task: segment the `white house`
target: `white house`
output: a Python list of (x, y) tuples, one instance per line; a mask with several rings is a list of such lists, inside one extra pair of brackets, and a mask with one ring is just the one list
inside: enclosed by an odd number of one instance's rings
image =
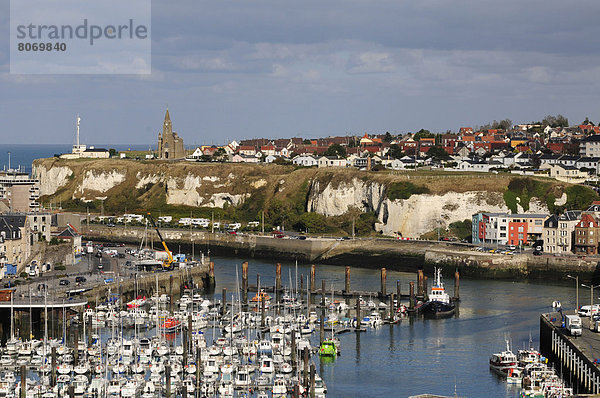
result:
[(550, 177), (556, 179), (560, 181), (574, 183), (584, 182), (588, 176), (588, 173), (580, 170), (573, 166), (566, 166), (559, 164), (555, 164), (550, 167), (549, 172)]
[(278, 157), (279, 156), (272, 155), (268, 155), (264, 158), (264, 162), (267, 163), (273, 163)]
[(309, 167), (318, 165), (318, 161), (313, 156), (309, 155), (299, 155), (295, 157), (294, 157), (292, 161), (293, 165), (304, 166)]
[(344, 158), (339, 158), (335, 156), (323, 156), (318, 159), (318, 167), (320, 168), (335, 167), (346, 167), (347, 165), (347, 160)]

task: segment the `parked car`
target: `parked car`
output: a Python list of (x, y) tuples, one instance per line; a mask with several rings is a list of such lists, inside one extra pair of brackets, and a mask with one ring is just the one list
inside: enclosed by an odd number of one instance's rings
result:
[(60, 279), (59, 285), (66, 286), (70, 284), (70, 281), (66, 279), (62, 279), (61, 281)]
[(83, 276), (78, 276), (75, 278), (75, 282), (78, 283), (84, 283), (86, 282), (86, 278)]
[(533, 253), (534, 256), (540, 256), (544, 253), (542, 251), (536, 250)]

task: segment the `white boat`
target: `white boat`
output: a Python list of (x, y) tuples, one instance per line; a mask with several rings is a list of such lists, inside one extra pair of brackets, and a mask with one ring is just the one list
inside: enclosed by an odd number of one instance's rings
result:
[(489, 361), (490, 369), (501, 376), (505, 377), (508, 373), (509, 369), (513, 369), (517, 367), (518, 363), (517, 357), (510, 349), (508, 340), (506, 340), (506, 350), (492, 355)]

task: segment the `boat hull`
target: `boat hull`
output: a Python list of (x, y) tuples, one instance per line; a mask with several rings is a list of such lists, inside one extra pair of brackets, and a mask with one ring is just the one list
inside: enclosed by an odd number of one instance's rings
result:
[(450, 317), (454, 315), (456, 308), (453, 303), (447, 303), (439, 301), (428, 301), (420, 307), (421, 312), (424, 316), (432, 318), (441, 318)]

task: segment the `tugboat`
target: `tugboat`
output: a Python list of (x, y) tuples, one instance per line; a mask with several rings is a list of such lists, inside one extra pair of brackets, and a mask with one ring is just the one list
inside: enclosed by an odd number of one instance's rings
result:
[(429, 300), (420, 307), (420, 310), (424, 316), (429, 317), (438, 318), (449, 317), (453, 315), (455, 311), (455, 304), (450, 301), (450, 297), (445, 291), (441, 275), (441, 268), (434, 268), (435, 280), (429, 295)]

